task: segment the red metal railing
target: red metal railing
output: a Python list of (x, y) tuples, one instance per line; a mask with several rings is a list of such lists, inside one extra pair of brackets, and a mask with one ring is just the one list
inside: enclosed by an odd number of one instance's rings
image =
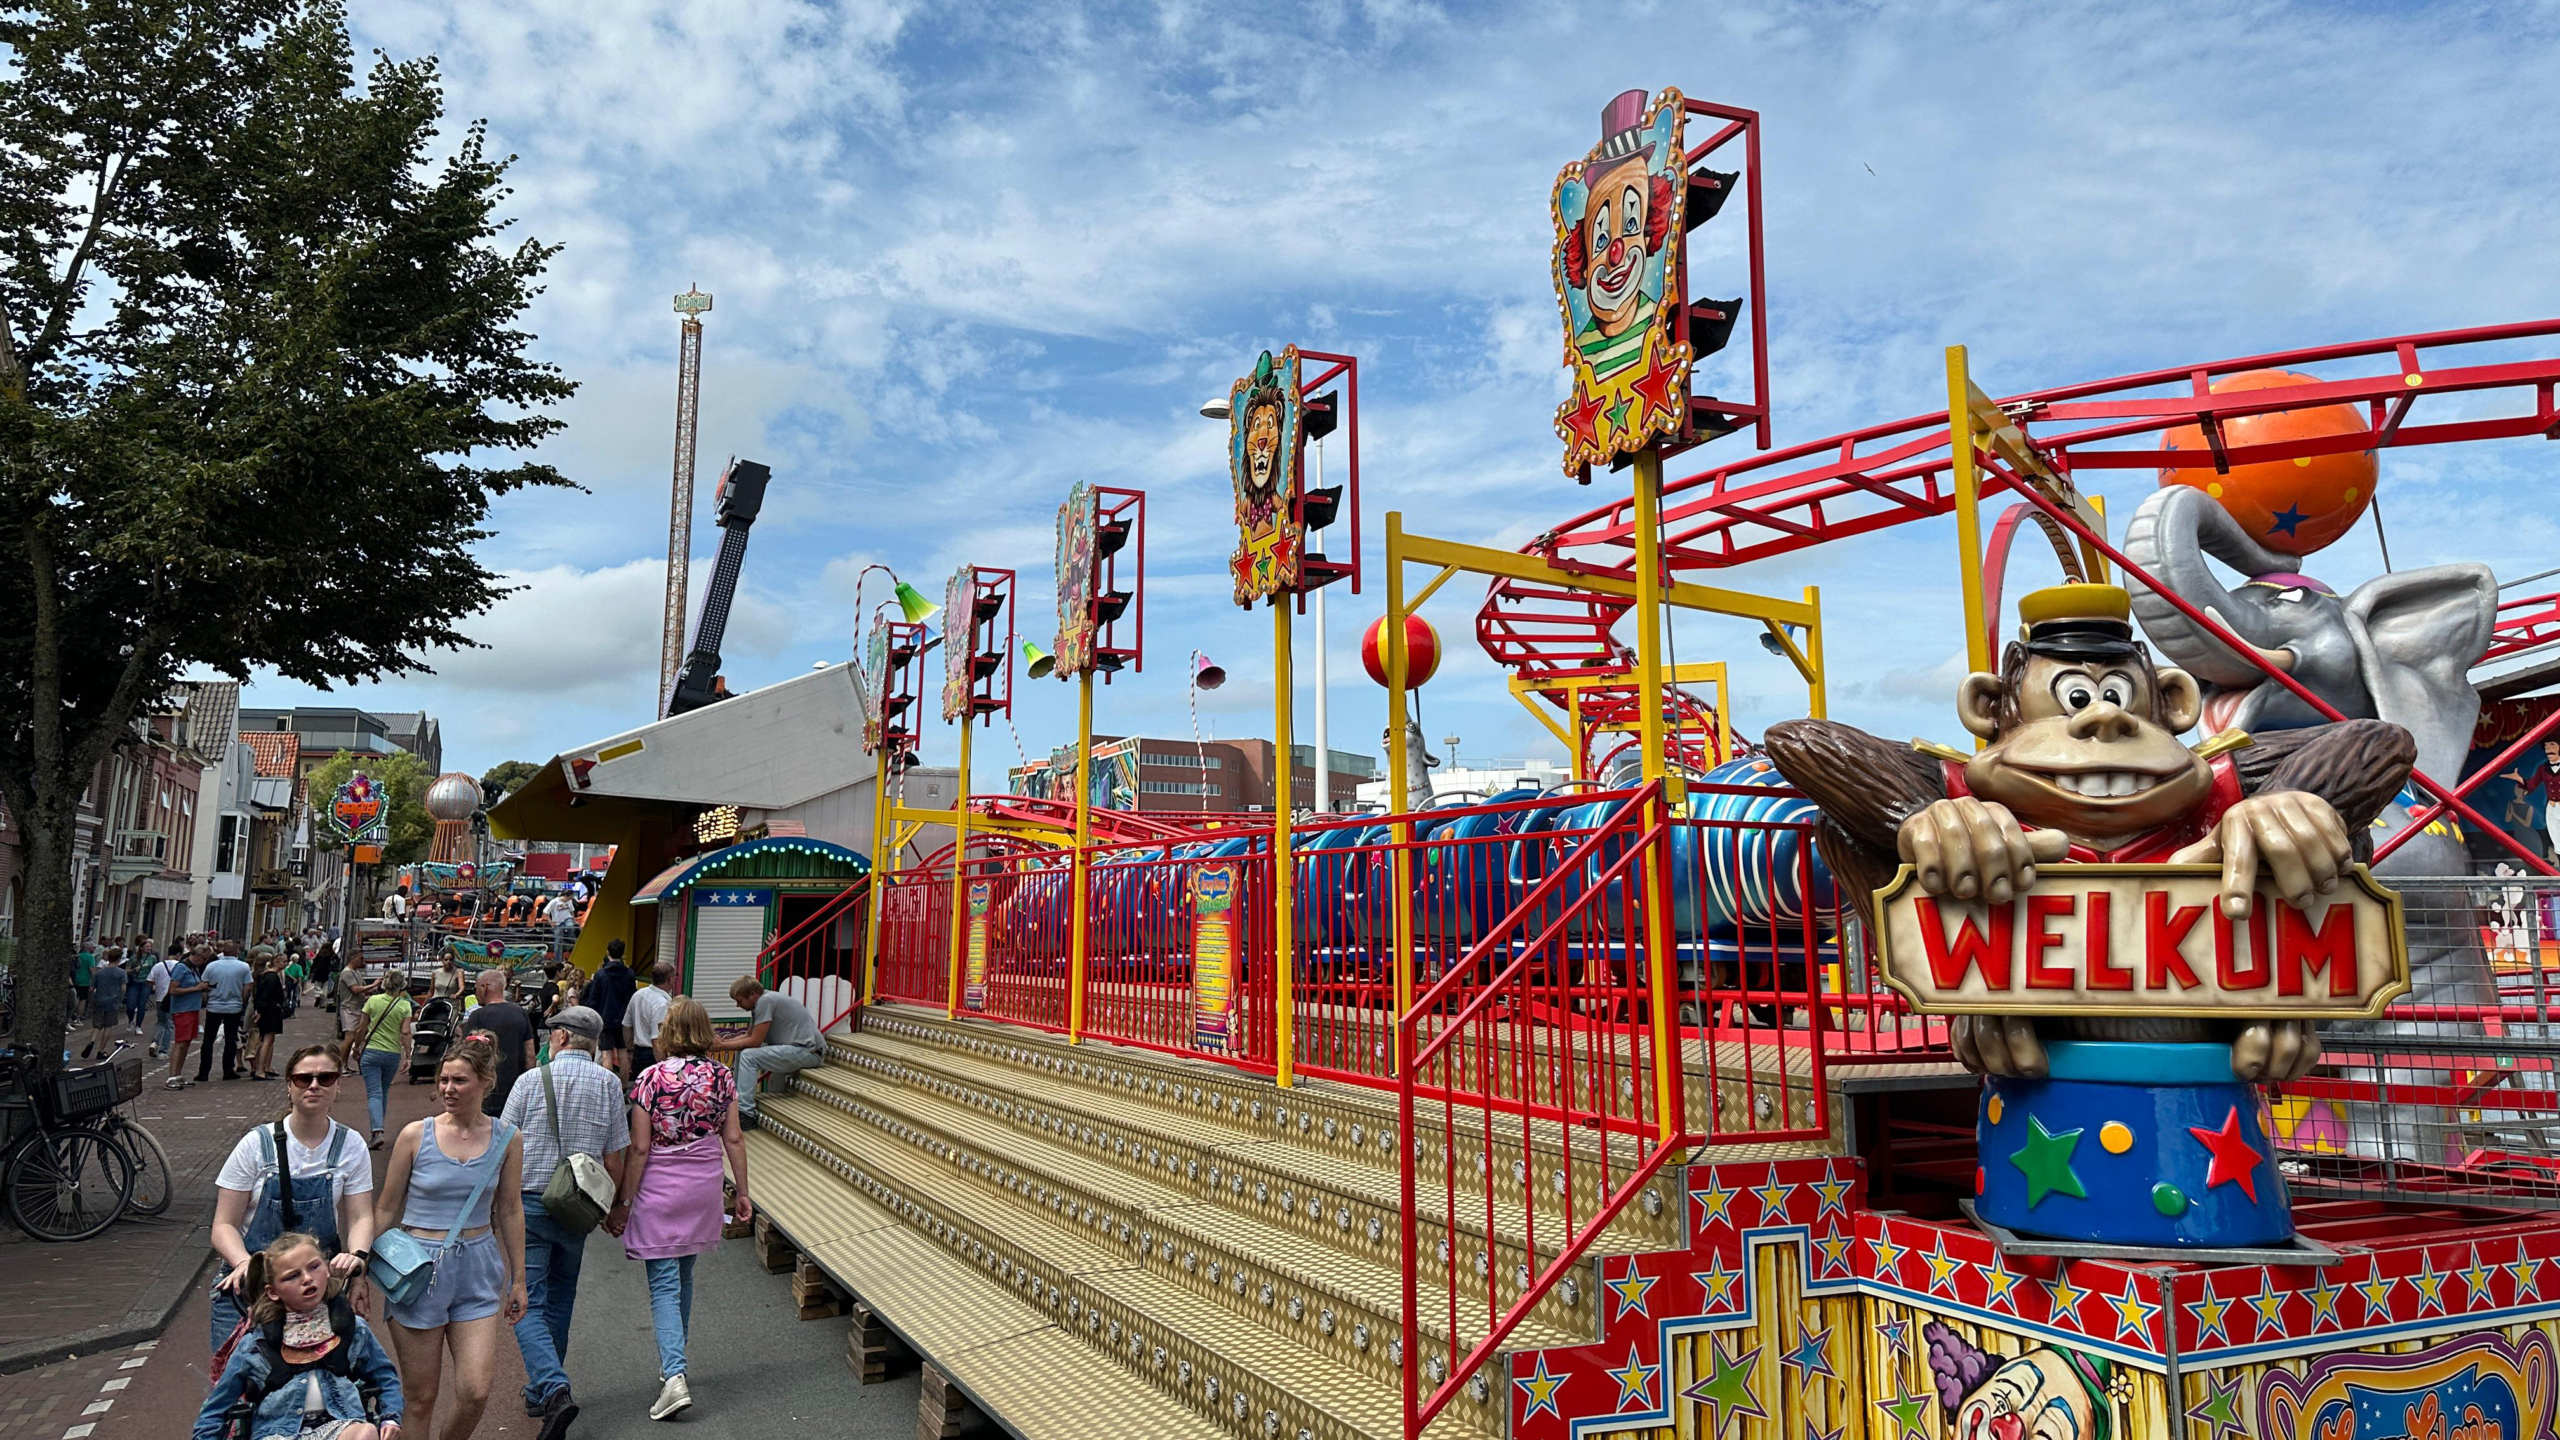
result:
[(881, 997), (941, 1008), (947, 1001), (949, 969), (950, 868), (946, 861), (875, 873), (874, 880), (882, 885), (876, 992)]
[(1203, 1055), (1266, 1073), (1274, 1069), (1275, 1029), (1268, 837), (1246, 854), (1177, 856), (1162, 848), (1097, 854), (1089, 863), (1088, 945), (1083, 1023), (1085, 1035), (1156, 1049)]
[[(960, 1006), (1002, 1020), (1053, 1030), (1066, 1029), (1070, 955), (1072, 854), (1062, 849), (1001, 856), (973, 856), (964, 867), (964, 914), (972, 932), (963, 936)], [(968, 968), (972, 946), (983, 946), (983, 972), (973, 987)]]
[(775, 936), (758, 955), (751, 970), (765, 987), (791, 996), (823, 1018), (821, 1032), (831, 1031), (849, 1021), (861, 1004), (861, 971), (870, 882), (866, 879), (846, 888), (788, 930)]
[[(1479, 937), (1398, 1020), (1398, 1045), (1413, 1058), (1398, 1077), (1401, 1156), (1405, 1427), (1416, 1438), (1683, 1142), (1678, 1051), (1664, 1046), (1675, 979), (1664, 940), (1668, 919), (1647, 902), (1648, 888), (1668, 882), (1669, 856), (1659, 785), (1616, 797), (1606, 816)], [(1428, 1255), (1421, 1244), (1421, 1209), (1429, 1203), (1449, 1225), (1517, 1241), (1533, 1278), (1522, 1284), (1506, 1264), (1465, 1264), (1457, 1243)], [(1491, 1173), (1498, 1136), (1521, 1136), (1523, 1173), (1516, 1191), (1504, 1192)], [(1450, 1362), (1425, 1378), (1425, 1318), (1441, 1327)], [(1581, 1208), (1575, 1168), (1598, 1167), (1592, 1207)], [(1443, 1283), (1426, 1302), (1420, 1286), (1427, 1271)], [(1553, 1188), (1562, 1210), (1535, 1200)], [(1494, 1247), (1480, 1240), (1479, 1261)], [(1552, 1147), (1529, 1142), (1552, 1134)]]

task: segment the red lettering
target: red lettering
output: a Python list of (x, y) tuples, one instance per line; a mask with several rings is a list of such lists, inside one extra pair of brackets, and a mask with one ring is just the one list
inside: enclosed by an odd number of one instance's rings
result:
[(2304, 913), (2288, 904), (2279, 904), (2275, 919), (2275, 961), (2279, 996), (2305, 995), (2307, 978), (2326, 970), (2330, 998), (2352, 998), (2356, 993), (2356, 962), (2354, 914), (2351, 905), (2333, 903), (2316, 934)]
[(2202, 982), (2181, 952), (2181, 946), (2206, 913), (2206, 906), (2183, 906), (2171, 912), (2168, 894), (2158, 891), (2146, 893), (2145, 930), (2145, 969), (2144, 988), (2154, 991), (2166, 990), (2174, 976), (2180, 990), (2200, 988)]
[(2086, 986), (2093, 991), (2131, 991), (2135, 982), (2132, 972), (2111, 962), (2111, 894), (2102, 890), (2089, 892), (2085, 936), (2086, 964)]
[(2217, 984), (2226, 992), (2265, 989), (2271, 981), (2272, 969), (2267, 941), (2266, 904), (2254, 904), (2247, 920), (2247, 967), (2243, 968), (2234, 922), (2216, 905), (2213, 910)]
[(1958, 990), (1968, 969), (1979, 971), (1987, 988), (1998, 992), (2012, 988), (2011, 962), (2014, 946), (2014, 913), (2012, 905), (1989, 906), (1988, 935), (1968, 916), (1961, 917), (1951, 938), (1935, 898), (1923, 896), (1917, 899), (1919, 920), (1933, 983), (1940, 991)]
[(2065, 938), (2049, 929), (2050, 921), (2073, 915), (2077, 907), (2077, 897), (2069, 895), (2033, 895), (2026, 900), (2031, 939), (2026, 955), (2025, 976), (2027, 988), (2041, 990), (2072, 990), (2075, 986), (2075, 976), (2069, 968), (2058, 968), (2045, 963), (2045, 951), (2061, 947)]

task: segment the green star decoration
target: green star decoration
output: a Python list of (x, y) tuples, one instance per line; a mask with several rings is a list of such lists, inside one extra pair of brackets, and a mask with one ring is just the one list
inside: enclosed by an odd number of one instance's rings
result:
[(2247, 1432), (2241, 1417), (2241, 1379), (2237, 1374), (2207, 1378), (2208, 1393), (2187, 1411), (2186, 1418), (2191, 1422), (2208, 1427), (2205, 1440), (2220, 1440), (2227, 1434), (2245, 1436)]
[(2055, 1192), (2084, 1200), (2088, 1194), (2070, 1163), (2083, 1130), (2075, 1128), (2056, 1136), (2047, 1130), (2039, 1117), (2029, 1116), (2029, 1133), (2021, 1149), (2011, 1154), (2008, 1159), (2026, 1177), (2031, 1208)]
[(1728, 1422), (1745, 1417), (1768, 1418), (1749, 1385), (1760, 1352), (1757, 1347), (1739, 1356), (1729, 1356), (1719, 1341), (1710, 1336), (1708, 1354), (1712, 1373), (1683, 1390), (1681, 1397), (1703, 1406), (1707, 1412), (1705, 1432), (1709, 1437), (1722, 1437)]
[[(1929, 1434), (1921, 1425), (1931, 1402), (1930, 1396), (1905, 1392), (1877, 1402), (1877, 1408), (1893, 1425), (1889, 1440), (1930, 1440)], [(1901, 1391), (1901, 1382), (1897, 1376), (1895, 1389)]]

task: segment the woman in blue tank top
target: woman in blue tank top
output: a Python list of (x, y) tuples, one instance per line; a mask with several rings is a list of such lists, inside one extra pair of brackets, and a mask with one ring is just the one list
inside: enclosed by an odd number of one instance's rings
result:
[[(480, 1103), (495, 1079), (495, 1051), (485, 1039), (471, 1038), (455, 1044), (441, 1060), (436, 1078), (440, 1113), (403, 1128), (391, 1155), (377, 1203), (377, 1226), (397, 1225), (441, 1252), (428, 1289), (414, 1302), (387, 1306), (391, 1335), (406, 1397), (404, 1431), (421, 1438), (473, 1433), (488, 1399), (502, 1330), (526, 1311), (521, 1140), (512, 1126), (484, 1114)], [(433, 1423), (440, 1398), (451, 1416), (440, 1433)], [(450, 1353), (452, 1394), (440, 1395)]]

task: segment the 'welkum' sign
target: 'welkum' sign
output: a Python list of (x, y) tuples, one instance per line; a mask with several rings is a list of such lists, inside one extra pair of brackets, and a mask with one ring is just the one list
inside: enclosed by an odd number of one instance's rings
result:
[(2234, 920), (2221, 913), (2219, 865), (2057, 864), (2039, 867), (2035, 885), (2003, 906), (1926, 895), (1908, 864), (1877, 897), (1877, 933), (1885, 980), (1923, 1013), (2253, 1016), (2316, 1019), (2372, 1018), (2410, 987), (2400, 900), (2360, 866), (2330, 894), (2299, 910), (2261, 884), (2247, 918)]

